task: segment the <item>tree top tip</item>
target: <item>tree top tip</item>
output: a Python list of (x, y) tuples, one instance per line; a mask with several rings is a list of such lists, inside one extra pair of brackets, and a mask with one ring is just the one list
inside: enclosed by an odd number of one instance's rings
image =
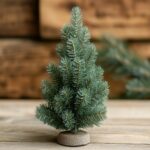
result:
[(80, 11), (80, 7), (78, 6), (74, 6), (72, 9), (72, 11)]

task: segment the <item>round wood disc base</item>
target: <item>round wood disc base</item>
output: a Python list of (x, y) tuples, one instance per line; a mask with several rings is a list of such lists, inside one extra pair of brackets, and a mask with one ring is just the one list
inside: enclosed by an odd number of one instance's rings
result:
[(60, 132), (57, 138), (57, 142), (62, 145), (76, 147), (74, 146), (79, 146), (88, 145), (86, 144), (90, 143), (90, 136), (87, 132), (83, 131), (79, 130), (81, 131), (76, 132), (78, 133), (73, 133), (68, 131)]

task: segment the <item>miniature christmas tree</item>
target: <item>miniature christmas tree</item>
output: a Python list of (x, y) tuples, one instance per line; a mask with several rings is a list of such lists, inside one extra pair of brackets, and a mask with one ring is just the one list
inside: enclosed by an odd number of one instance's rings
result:
[(79, 133), (81, 128), (89, 127), (94, 125), (98, 125), (106, 116), (106, 110), (105, 101), (107, 100), (108, 92), (108, 87), (107, 82), (103, 81), (103, 71), (101, 67), (95, 65), (97, 54), (95, 46), (90, 42), (90, 35), (87, 27), (83, 26), (82, 22), (82, 18), (78, 7), (74, 7), (72, 10), (72, 15), (71, 24), (67, 25), (63, 28), (61, 32), (62, 36), (62, 41), (57, 47), (57, 53), (60, 57), (60, 62), (59, 66), (52, 65), (48, 65), (47, 70), (51, 77), (53, 82), (45, 81), (42, 82), (42, 91), (43, 95), (47, 102), (47, 104), (44, 104), (37, 108), (37, 118), (38, 118), (45, 123), (59, 129), (65, 130), (74, 135)]

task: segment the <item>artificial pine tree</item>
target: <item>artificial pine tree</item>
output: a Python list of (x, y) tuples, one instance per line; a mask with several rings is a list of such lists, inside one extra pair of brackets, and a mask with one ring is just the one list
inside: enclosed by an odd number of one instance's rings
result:
[[(108, 86), (106, 81), (103, 81), (103, 71), (101, 67), (95, 65), (97, 54), (95, 46), (90, 41), (90, 35), (87, 27), (83, 26), (82, 22), (82, 18), (78, 7), (74, 7), (72, 10), (72, 15), (71, 24), (65, 26), (61, 31), (62, 37), (61, 43), (59, 43), (56, 49), (59, 56), (61, 60), (59, 66), (49, 64), (47, 68), (48, 73), (51, 75), (52, 80), (51, 82), (47, 81), (42, 81), (42, 92), (45, 99), (47, 103), (42, 105), (37, 108), (37, 118), (47, 124), (59, 129), (67, 131), (68, 132), (62, 132), (59, 136), (64, 137), (58, 140), (59, 143), (72, 146), (88, 144), (90, 138), (85, 137), (88, 139), (87, 141), (81, 141), (80, 136), (86, 135), (85, 132), (80, 131), (81, 128), (90, 127), (94, 125), (99, 125), (100, 122), (105, 119), (106, 115), (106, 108), (105, 101), (107, 100), (108, 92)], [(76, 141), (70, 137), (71, 135), (76, 136)], [(71, 141), (67, 141), (68, 136)]]

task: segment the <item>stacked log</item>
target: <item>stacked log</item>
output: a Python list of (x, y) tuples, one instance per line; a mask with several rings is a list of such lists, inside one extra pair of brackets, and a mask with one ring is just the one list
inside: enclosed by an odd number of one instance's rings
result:
[[(1, 63), (0, 72), (0, 97), (7, 98), (41, 98), (40, 85), (41, 80), (48, 78), (46, 67), (48, 63), (58, 63), (58, 57), (56, 56), (55, 47), (60, 39), (60, 29), (63, 25), (68, 23), (70, 18), (70, 11), (73, 6), (78, 5), (83, 10), (84, 22), (89, 28), (92, 37), (97, 47), (101, 46), (98, 40), (102, 34), (107, 33), (111, 34), (115, 36), (129, 41), (129, 45), (133, 51), (143, 59), (150, 59), (150, 0), (100, 0), (95, 1), (93, 0), (52, 0), (54, 1), (46, 0), (39, 0), (39, 4), (37, 0), (1, 0), (0, 3), (0, 65)], [(116, 97), (124, 91), (125, 85), (125, 81), (115, 81), (109, 73), (105, 77), (110, 84), (111, 97)]]

